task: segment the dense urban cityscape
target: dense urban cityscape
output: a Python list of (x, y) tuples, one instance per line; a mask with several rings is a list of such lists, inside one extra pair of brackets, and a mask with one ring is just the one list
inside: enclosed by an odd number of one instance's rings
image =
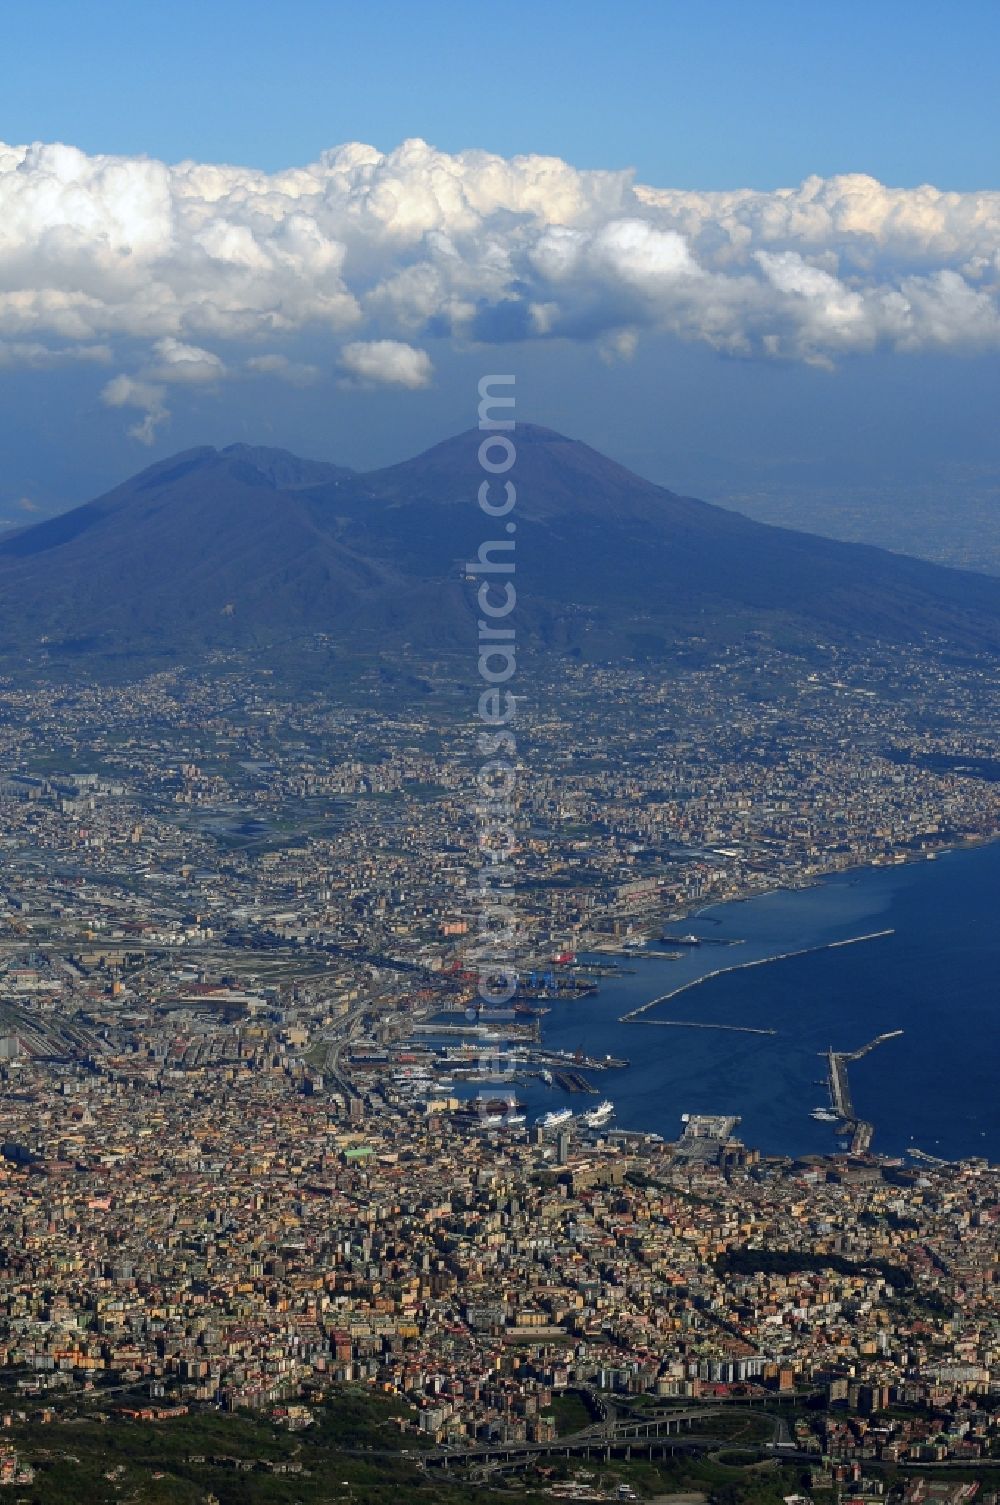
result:
[(100, 1412), (149, 1426), (220, 1409), (251, 1412), (298, 1433), (346, 1386), (401, 1403), (391, 1425), (420, 1480), (437, 1471), (605, 1498), (573, 1470), (625, 1455), (667, 1459), (696, 1435), (750, 1436), (821, 1491), (880, 1496), (887, 1466), (988, 1464), (998, 1456), (1000, 1169), (981, 1158), (912, 1163), (859, 1148), (824, 1156), (766, 1155), (735, 1137), (736, 1121), (692, 1115), (674, 1143), (587, 1111), (533, 1124), (515, 1110), (518, 1081), (597, 1077), (605, 1063), (546, 1048), (544, 1016), (599, 985), (603, 969), (710, 901), (814, 883), (845, 868), (917, 860), (1000, 832), (996, 687), (986, 663), (942, 664), (930, 651), (788, 654), (761, 643), (662, 672), (584, 667), (524, 676), (513, 880), (523, 984), (505, 1027), (475, 1009), (474, 824), (468, 811), (474, 735), (466, 690), (432, 665), (420, 698), (385, 687), (375, 665), (339, 691), (286, 691), (274, 674), (233, 661), (115, 686), (0, 687), (2, 1205), (0, 1355), (10, 1442), (0, 1444), (4, 1482), (30, 1481), (33, 1465), (17, 1434)]

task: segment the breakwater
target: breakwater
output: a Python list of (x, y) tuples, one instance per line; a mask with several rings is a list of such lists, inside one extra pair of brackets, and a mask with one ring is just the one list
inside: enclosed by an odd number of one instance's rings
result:
[(664, 994), (620, 1016), (619, 1023), (629, 1023), (638, 1022), (645, 1013), (716, 977), (793, 958), (817, 953), (887, 937), (894, 934), (894, 930), (889, 928), (852, 937), (787, 951), (771, 956), (720, 967), (684, 983)]
[(828, 1086), (832, 1108), (845, 1124), (856, 1125), (860, 1123), (855, 1113), (847, 1075), (847, 1064), (861, 1059), (880, 1045), (903, 1034), (901, 1028), (883, 1032), (865, 1045), (851, 1052), (837, 1052), (831, 1047), (827, 1050)]
[(715, 1030), (747, 1034), (773, 1036), (778, 1033), (774, 1028), (768, 1028), (700, 1021), (692, 1021), (665, 1019), (643, 1019), (633, 1021), (651, 1026)]

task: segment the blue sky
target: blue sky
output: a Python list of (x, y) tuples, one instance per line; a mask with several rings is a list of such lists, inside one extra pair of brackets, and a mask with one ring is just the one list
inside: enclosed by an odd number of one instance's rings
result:
[[(41, 0), (6, 14), (0, 142), (67, 142), (87, 159), (41, 154), (15, 164), (29, 196), (0, 209), (0, 290), (39, 301), (0, 309), (0, 523), (77, 502), (159, 456), (192, 444), (252, 438), (365, 467), (401, 457), (472, 421), (474, 383), (484, 368), (517, 371), (523, 415), (588, 439), (655, 478), (719, 499), (772, 486), (899, 485), (938, 476), (960, 506), (961, 475), (1000, 480), (1000, 445), (990, 413), (1000, 365), (998, 7), (993, 0), (818, 3), (788, 0), (521, 4), (288, 3)], [(245, 209), (245, 180), (230, 173), (220, 189), (201, 169), (164, 181), (135, 160), (118, 176), (93, 165), (98, 155), (245, 166), (273, 175), (353, 140), (385, 152), (378, 199), (356, 160), (341, 198), (341, 164), (316, 180), (331, 202), (306, 224), (290, 191), (278, 207), (271, 241)], [(554, 185), (528, 171), (495, 193), (495, 166), (454, 155), (469, 151), (556, 156), (568, 166)], [(848, 184), (786, 197), (774, 191), (841, 174), (866, 174), (891, 190)], [(631, 168), (639, 184), (685, 193), (648, 202), (625, 179), (588, 176)], [(761, 191), (749, 209), (697, 196), (724, 189)], [(416, 157), (390, 155), (414, 136), (439, 149)], [(447, 200), (459, 180), (476, 220)], [(569, 271), (562, 224), (576, 237)], [(265, 270), (246, 273), (246, 245)], [(921, 183), (958, 195), (920, 197)], [(259, 173), (249, 198), (271, 192)]]
[(993, 0), (838, 0), (554, 0), (483, 5), (467, 0), (378, 0), (370, 6), (326, 0), (171, 0), (88, 0), (40, 0), (36, 5), (8, 7), (4, 20), (6, 62), (0, 108), (0, 140), (64, 139), (89, 150), (244, 163), (271, 169), (309, 161), (325, 146), (357, 138), (387, 149), (416, 134), (451, 152), (475, 145), (503, 154), (544, 151), (584, 167), (634, 166), (648, 182), (694, 188), (787, 186), (812, 173), (862, 171), (903, 187), (925, 182), (963, 190), (995, 186), (1000, 109), (996, 84), (1000, 10)]

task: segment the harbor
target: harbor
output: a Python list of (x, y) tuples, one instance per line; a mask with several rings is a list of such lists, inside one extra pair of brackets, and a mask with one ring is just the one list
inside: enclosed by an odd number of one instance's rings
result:
[[(948, 1160), (1000, 1140), (983, 1058), (966, 1051), (937, 1000), (949, 980), (928, 972), (923, 948), (940, 942), (941, 925), (956, 944), (955, 976), (979, 947), (989, 952), (990, 922), (976, 872), (1000, 870), (1000, 848), (985, 848), (931, 865), (849, 872), (828, 882), (718, 905), (661, 928), (668, 937), (699, 933), (739, 949), (739, 961), (722, 967), (717, 945), (691, 946), (671, 957), (657, 944), (581, 951), (559, 965), (539, 959), (520, 979), (548, 998), (517, 996), (506, 1010), (469, 1007), (469, 978), (455, 978), (452, 998), (437, 1000), (434, 1014), (412, 1012), (406, 1050), (427, 1064), (407, 1090), (416, 1096), (465, 1098), (493, 1090), (517, 1095), (529, 1125), (544, 1112), (568, 1106), (575, 1122), (606, 1093), (615, 1104), (615, 1127), (668, 1135), (681, 1111), (712, 1113), (725, 1103), (741, 1114), (749, 1139), (770, 1153), (864, 1152), (872, 1147), (876, 1119), (878, 1152), (905, 1156), (912, 1147)], [(966, 984), (963, 1028), (989, 1029), (989, 988), (971, 994)], [(623, 1049), (622, 1023), (647, 1025), (641, 1051)], [(947, 1062), (951, 1081), (971, 1084), (968, 1097), (941, 1097)], [(824, 1106), (816, 1108), (816, 1055), (824, 1061)], [(844, 1034), (870, 1042), (856, 1051), (836, 1048)], [(958, 907), (936, 897), (954, 876)], [(874, 1049), (883, 1040), (895, 1040), (891, 1062)], [(900, 1002), (906, 998), (906, 1035), (898, 1037)], [(692, 1007), (672, 1010), (681, 994)], [(904, 1094), (906, 1082), (924, 1083)]]
[[(673, 1136), (673, 1126), (683, 1111), (711, 1113), (728, 1104), (741, 1115), (746, 1139), (771, 1154), (827, 1154), (838, 1149), (840, 1117), (814, 1117), (815, 1104), (831, 1115), (825, 1068), (830, 1043), (867, 1041), (905, 1025), (905, 1035), (849, 1064), (850, 1143), (856, 1122), (877, 1123), (877, 1150), (906, 1157), (911, 1147), (947, 1160), (975, 1153), (1000, 1155), (1000, 1134), (991, 1063), (967, 1044), (994, 1029), (995, 933), (990, 898), (1000, 880), (1000, 846), (953, 854), (936, 863), (853, 871), (818, 884), (722, 905), (661, 927), (666, 934), (705, 933), (740, 941), (739, 966), (718, 966), (737, 959), (708, 946), (688, 948), (681, 960), (668, 959), (655, 944), (646, 948), (642, 963), (623, 951), (616, 966), (602, 955), (598, 994), (565, 1006), (555, 1004), (541, 1023), (544, 1046), (632, 1058), (627, 1072), (584, 1073), (616, 1103), (615, 1125)], [(534, 1113), (575, 1099), (535, 1078), (518, 1091)], [(637, 1031), (622, 1034), (622, 1018), (657, 1026), (641, 1031), (642, 1050), (627, 1047)], [(953, 988), (962, 1000), (962, 1030), (941, 1001)], [(589, 951), (578, 958), (577, 967), (596, 959)]]

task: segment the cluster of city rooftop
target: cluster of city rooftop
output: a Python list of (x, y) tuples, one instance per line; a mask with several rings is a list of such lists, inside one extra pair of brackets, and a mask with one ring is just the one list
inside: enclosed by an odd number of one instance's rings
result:
[[(548, 1440), (553, 1393), (570, 1385), (685, 1399), (802, 1390), (875, 1414), (894, 1406), (972, 1408), (995, 1387), (1000, 1355), (996, 1308), (999, 1173), (980, 1162), (915, 1171), (885, 1166), (768, 1160), (746, 1149), (720, 1165), (687, 1159), (647, 1136), (616, 1133), (561, 1157), (542, 1136), (476, 1135), (441, 1115), (383, 1109), (354, 1130), (321, 1098), (296, 1095), (282, 1068), (165, 1073), (155, 1090), (140, 1092), (120, 1063), (86, 1079), (66, 1070), (54, 1095), (52, 1068), (26, 1063), (8, 1103), (3, 1185), (0, 1364), (37, 1405), (81, 1385), (110, 1382), (132, 1406), (152, 1399), (269, 1408), (353, 1380), (409, 1399), (415, 1424), (438, 1442)], [(883, 1446), (916, 1458), (985, 1457), (996, 1438), (996, 1411), (984, 1438), (890, 1431)]]
[[(440, 1444), (548, 1440), (553, 1393), (568, 1385), (675, 1398), (806, 1390), (875, 1416), (891, 1406), (953, 1407), (948, 1428), (886, 1426), (882, 1437), (839, 1442), (909, 1456), (984, 1457), (996, 1441), (977, 1404), (1000, 1384), (998, 1171), (980, 1160), (908, 1169), (875, 1155), (765, 1158), (723, 1130), (678, 1142), (602, 1128), (572, 1138), (461, 1112), (422, 1069), (414, 1038), (436, 1012), (472, 999), (467, 950), (475, 928), (474, 699), (444, 676), (395, 696), (375, 669), (342, 691), (286, 691), (274, 675), (221, 661), (208, 672), (166, 672), (126, 686), (0, 688), (0, 1366), (36, 1405), (95, 1384), (113, 1385), (127, 1402), (278, 1406), (350, 1379), (409, 1399), (414, 1424)], [(794, 884), (861, 863), (895, 863), (1000, 832), (1000, 722), (989, 664), (941, 665), (932, 652), (787, 655), (761, 645), (706, 659), (692, 646), (689, 665), (665, 675), (638, 667), (522, 676), (514, 883), (526, 963), (642, 938), (694, 905)]]

